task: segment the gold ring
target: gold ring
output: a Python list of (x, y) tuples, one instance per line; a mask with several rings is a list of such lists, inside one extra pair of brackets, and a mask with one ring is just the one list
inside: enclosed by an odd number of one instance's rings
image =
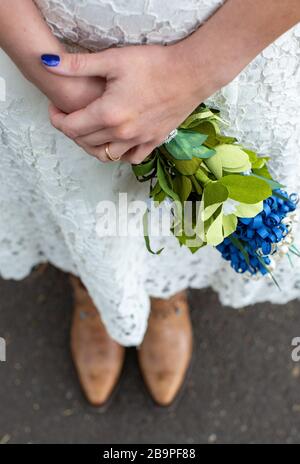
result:
[(107, 143), (105, 147), (105, 151), (106, 155), (110, 161), (114, 161), (112, 162), (119, 161), (121, 158), (121, 156), (117, 157), (114, 157), (111, 153), (109, 147), (110, 143)]

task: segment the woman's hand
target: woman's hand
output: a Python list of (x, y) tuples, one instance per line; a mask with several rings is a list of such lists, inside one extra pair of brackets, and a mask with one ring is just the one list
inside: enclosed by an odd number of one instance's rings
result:
[(93, 54), (63, 54), (58, 65), (46, 68), (51, 72), (59, 75), (76, 77), (99, 76), (106, 79), (106, 87), (102, 97), (97, 99), (85, 108), (67, 116), (53, 107), (51, 111), (51, 121), (54, 126), (72, 139), (89, 153), (103, 161), (109, 161), (105, 149), (105, 144), (110, 143), (109, 148), (112, 156), (133, 163), (140, 163), (159, 144), (164, 141), (168, 134), (182, 122), (203, 99), (209, 96), (211, 89), (204, 87), (205, 79), (199, 82), (194, 71), (190, 69), (183, 56), (177, 53), (176, 46), (133, 46), (120, 49), (116, 48)]
[(18, 67), (23, 74), (25, 78), (37, 87), (58, 107), (64, 112), (69, 113), (84, 107), (101, 95), (104, 91), (105, 83), (104, 79), (93, 77), (70, 78), (62, 76), (51, 75), (40, 63), (40, 57), (44, 50), (51, 50), (55, 53), (65, 53), (64, 47), (52, 33), (32, 0), (17, 0), (13, 2), (10, 0), (0, 0), (0, 47), (8, 54)]
[(280, 35), (300, 20), (300, 0), (288, 0), (284, 2), (277, 2), (274, 9), (274, 0), (228, 0), (208, 21), (193, 34), (175, 45), (167, 47), (159, 46), (138, 46), (107, 50), (103, 52), (89, 55), (63, 55), (59, 65), (48, 69), (57, 74), (72, 76), (99, 76), (107, 80), (107, 86), (103, 95), (85, 108), (68, 116), (54, 110), (51, 117), (53, 125), (73, 139), (89, 153), (104, 161), (108, 158), (103, 145), (110, 142), (110, 152), (115, 157), (123, 156), (123, 159), (135, 163), (141, 162), (152, 150), (155, 146), (163, 141), (170, 131), (178, 126), (198, 104), (230, 81), (263, 49)]
[(54, 79), (44, 78), (42, 82), (35, 82), (35, 84), (48, 98), (55, 107), (65, 114), (71, 113), (85, 107), (102, 95), (105, 89), (105, 80), (101, 78), (90, 77), (72, 78), (50, 75)]

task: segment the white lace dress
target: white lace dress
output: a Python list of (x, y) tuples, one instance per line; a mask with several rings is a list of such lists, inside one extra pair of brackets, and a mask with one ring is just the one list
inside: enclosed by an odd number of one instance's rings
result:
[[(89, 156), (49, 125), (47, 114), (47, 99), (25, 80), (7, 56), (0, 50), (0, 77), (6, 81), (6, 100), (0, 102), (0, 271), (3, 278), (23, 279), (35, 264), (47, 261), (62, 269), (80, 275), (99, 309), (110, 333), (116, 340), (125, 345), (140, 344), (146, 327), (149, 308), (149, 296), (167, 297), (186, 287), (200, 288), (210, 286), (217, 291), (223, 304), (239, 307), (267, 300), (277, 303), (283, 303), (300, 296), (300, 260), (296, 260), (293, 270), (285, 259), (276, 273), (282, 288), (281, 292), (267, 279), (250, 282), (235, 274), (214, 249), (205, 249), (192, 256), (187, 250), (179, 248), (175, 239), (168, 239), (165, 250), (160, 256), (152, 256), (146, 251), (143, 238), (99, 237), (96, 233), (96, 206), (100, 200), (114, 200), (119, 191), (127, 191), (132, 198), (142, 198), (146, 187), (136, 183), (129, 166), (114, 164), (103, 165)], [(300, 26), (298, 25), (278, 39), (261, 54), (231, 83), (211, 98), (212, 102), (220, 108), (230, 124), (231, 132), (246, 144), (264, 154), (272, 156), (272, 167), (279, 179), (293, 191), (300, 191)], [(166, 43), (184, 38), (199, 26), (222, 4), (222, 0), (35, 0), (56, 35), (93, 50), (99, 50), (108, 46), (138, 43)]]

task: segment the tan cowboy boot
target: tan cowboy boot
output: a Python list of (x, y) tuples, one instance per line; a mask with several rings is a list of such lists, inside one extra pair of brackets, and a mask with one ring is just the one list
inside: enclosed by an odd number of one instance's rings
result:
[(138, 358), (143, 377), (152, 397), (159, 405), (164, 406), (170, 405), (175, 398), (183, 383), (191, 360), (192, 350), (192, 330), (187, 299), (186, 292), (179, 292), (168, 300), (151, 298), (151, 311), (146, 334), (144, 339), (138, 350)]
[(119, 378), (124, 360), (125, 349), (111, 338), (108, 334), (102, 322), (98, 311), (94, 305), (87, 291), (79, 279), (72, 277), (70, 278), (74, 293), (74, 301), (75, 305), (71, 333), (71, 350), (74, 363), (76, 367), (81, 385), (89, 402), (95, 406), (102, 406), (109, 398)]

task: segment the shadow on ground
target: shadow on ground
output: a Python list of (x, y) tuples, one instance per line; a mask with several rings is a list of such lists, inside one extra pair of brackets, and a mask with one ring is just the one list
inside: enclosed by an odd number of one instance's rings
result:
[(170, 409), (160, 409), (153, 404), (145, 391), (138, 371), (134, 349), (128, 350), (124, 372), (118, 389), (107, 411), (90, 408), (82, 396), (69, 355), (68, 343), (72, 304), (67, 277), (50, 266), (43, 274), (35, 273), (22, 282), (0, 281), (0, 335), (7, 341), (7, 363), (0, 363), (0, 443), (146, 443), (295, 443), (300, 442), (300, 363), (291, 361), (291, 338), (300, 335), (300, 304), (295, 301), (283, 306), (260, 304), (241, 311), (221, 307), (215, 294), (209, 290), (191, 292), (192, 314), (196, 343), (193, 367), (180, 401)]

